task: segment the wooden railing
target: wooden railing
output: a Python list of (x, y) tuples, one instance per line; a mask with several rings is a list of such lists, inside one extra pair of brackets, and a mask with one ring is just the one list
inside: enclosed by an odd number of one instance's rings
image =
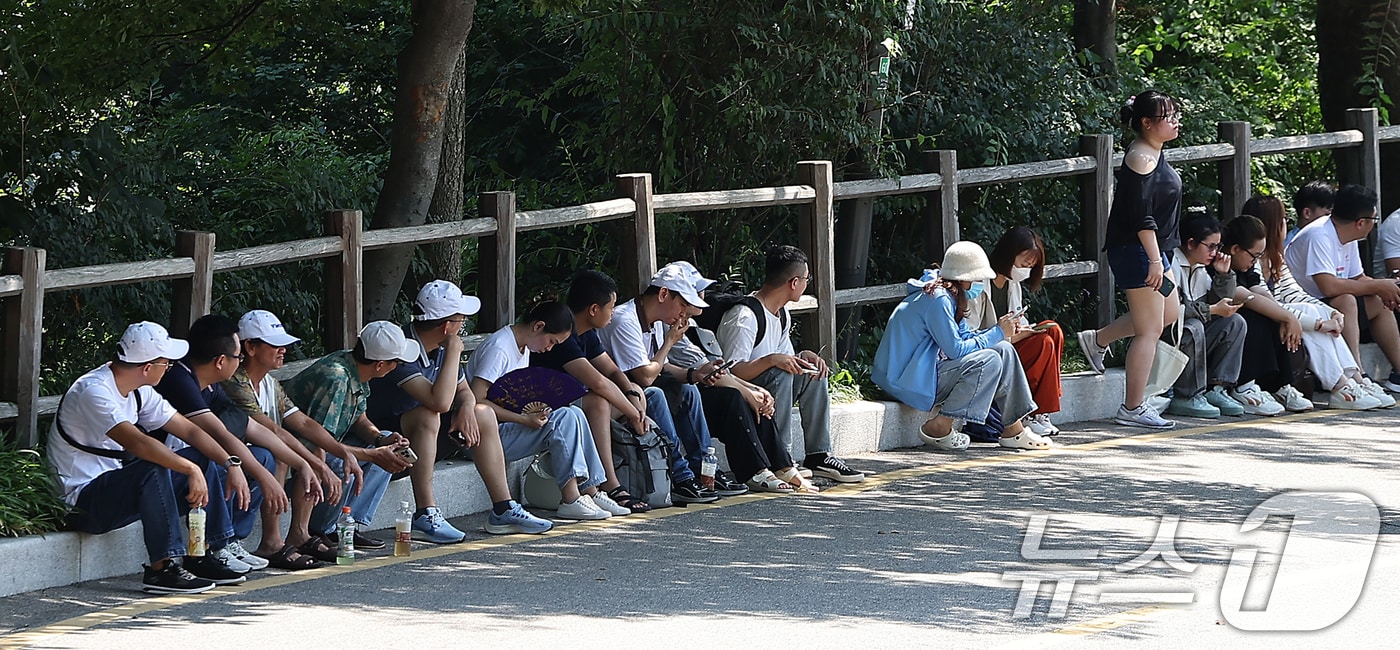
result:
[[(1099, 302), (1092, 320), (1102, 324), (1113, 318), (1113, 285), (1101, 252), (1112, 193), (1112, 172), (1123, 156), (1114, 154), (1110, 135), (1081, 135), (1079, 157), (959, 170), (955, 151), (932, 152), (935, 173), (834, 183), (830, 161), (799, 162), (794, 185), (719, 191), (654, 194), (649, 173), (617, 176), (617, 198), (577, 206), (517, 212), (513, 192), (491, 192), (481, 195), (478, 217), (450, 223), (364, 231), (359, 211), (332, 211), (325, 214), (326, 236), (217, 252), (213, 233), (177, 232), (174, 258), (46, 270), (44, 249), (6, 248), (0, 278), (0, 309), (3, 313), (3, 364), (0, 375), (0, 420), (14, 420), (20, 442), (33, 447), (38, 438), (38, 418), (55, 412), (59, 397), (38, 395), (44, 293), (48, 292), (164, 280), (173, 281), (172, 330), (181, 334), (193, 319), (210, 311), (214, 273), (314, 260), (325, 263), (326, 347), (349, 347), (362, 324), (362, 255), (367, 250), (468, 238), (480, 238), (480, 268), (497, 270), (481, 273), (482, 326), (500, 326), (514, 320), (517, 233), (613, 220), (625, 222), (620, 287), (639, 290), (656, 269), (655, 214), (790, 205), (799, 206), (799, 245), (809, 254), (814, 280), (811, 294), (791, 306), (794, 312), (815, 312), (816, 318), (803, 319), (804, 338), (829, 351), (836, 345), (836, 308), (898, 301), (906, 295), (902, 284), (836, 289), (833, 246), (835, 201), (926, 192), (931, 198), (923, 216), (937, 251), (959, 239), (958, 189), (1057, 178), (1077, 177), (1081, 193), (1081, 260), (1047, 267), (1047, 279), (1080, 279)], [(1375, 109), (1351, 109), (1348, 131), (1253, 140), (1247, 122), (1223, 122), (1217, 127), (1222, 143), (1168, 149), (1167, 159), (1176, 164), (1218, 162), (1223, 214), (1236, 214), (1250, 194), (1250, 158), (1257, 156), (1352, 148), (1359, 150), (1344, 178), (1380, 190), (1379, 144), (1400, 140), (1400, 126), (1379, 127)]]

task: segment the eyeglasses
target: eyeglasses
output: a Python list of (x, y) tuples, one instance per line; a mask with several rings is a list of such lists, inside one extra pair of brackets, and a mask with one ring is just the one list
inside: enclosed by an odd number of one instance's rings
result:
[(1180, 112), (1174, 112), (1165, 115), (1151, 116), (1155, 119), (1170, 122), (1176, 124), (1180, 124), (1182, 117)]
[(161, 362), (153, 361), (146, 364), (148, 365), (161, 367), (166, 368), (172, 367), (176, 363), (171, 361), (167, 361)]
[(1246, 250), (1245, 252), (1251, 256), (1253, 262), (1258, 262), (1264, 255), (1266, 251), (1262, 250), (1257, 253), (1250, 251)]
[(233, 359), (240, 362), (244, 361), (246, 358), (245, 354), (240, 353), (238, 354), (224, 354), (223, 356)]
[(1217, 252), (1221, 247), (1221, 242), (1215, 242), (1213, 243), (1206, 243), (1200, 244), (1206, 247), (1209, 251), (1213, 252)]

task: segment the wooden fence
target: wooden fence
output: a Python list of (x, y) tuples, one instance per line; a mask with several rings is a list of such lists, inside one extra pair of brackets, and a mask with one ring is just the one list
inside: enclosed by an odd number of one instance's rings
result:
[[(617, 176), (617, 198), (569, 207), (517, 212), (513, 192), (484, 192), (479, 203), (480, 217), (449, 223), (364, 231), (360, 211), (327, 211), (323, 237), (216, 252), (214, 233), (177, 232), (174, 258), (47, 270), (44, 249), (5, 248), (0, 278), (0, 309), (3, 313), (0, 384), (0, 421), (14, 420), (21, 444), (37, 445), (39, 418), (55, 412), (59, 397), (38, 395), (43, 307), (46, 292), (165, 280), (173, 281), (172, 332), (183, 333), (193, 319), (210, 311), (214, 273), (314, 260), (325, 263), (326, 347), (349, 347), (362, 325), (362, 257), (367, 250), (468, 238), (480, 238), (480, 269), (497, 269), (493, 282), (481, 273), (482, 329), (498, 327), (514, 320), (517, 238), (519, 232), (615, 220), (626, 222), (621, 287), (639, 289), (656, 270), (655, 215), (783, 205), (799, 205), (799, 245), (810, 255), (814, 292), (791, 306), (794, 312), (816, 312), (802, 321), (804, 339), (834, 351), (837, 334), (836, 308), (898, 301), (905, 296), (904, 284), (837, 289), (834, 282), (834, 206), (839, 200), (921, 193), (931, 195), (923, 217), (937, 251), (959, 239), (958, 191), (965, 188), (1057, 178), (1076, 177), (1081, 191), (1081, 260), (1047, 267), (1047, 279), (1079, 279), (1099, 301), (1094, 320), (1101, 325), (1113, 317), (1113, 285), (1101, 252), (1112, 193), (1113, 170), (1121, 161), (1108, 135), (1083, 135), (1078, 157), (991, 167), (958, 169), (956, 151), (933, 151), (936, 173), (835, 183), (830, 161), (799, 162), (794, 185), (718, 191), (654, 194), (650, 174), (624, 174)], [(1249, 122), (1220, 122), (1220, 143), (1167, 149), (1167, 159), (1175, 164), (1217, 162), (1221, 192), (1221, 214), (1236, 214), (1251, 193), (1250, 160), (1256, 156), (1350, 148), (1359, 149), (1342, 177), (1380, 190), (1379, 144), (1400, 141), (1400, 126), (1379, 127), (1376, 109), (1351, 109), (1346, 131), (1252, 140)]]

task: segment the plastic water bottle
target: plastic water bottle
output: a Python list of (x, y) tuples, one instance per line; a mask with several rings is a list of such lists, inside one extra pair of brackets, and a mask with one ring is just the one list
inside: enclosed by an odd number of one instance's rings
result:
[(355, 522), (352, 516), (350, 506), (342, 507), (342, 512), (337, 521), (337, 533), (339, 542), (336, 557), (337, 565), (349, 565), (354, 563), (354, 544)]
[(188, 542), (187, 555), (191, 557), (201, 557), (206, 555), (206, 513), (203, 508), (197, 507), (190, 510), (188, 514)]
[(713, 489), (715, 484), (715, 478), (718, 466), (716, 451), (714, 447), (708, 447), (701, 461), (700, 476), (700, 482), (703, 487), (707, 489)]
[(404, 501), (401, 505), (395, 519), (395, 543), (393, 555), (397, 557), (408, 557), (411, 553), (411, 523), (413, 515), (413, 510), (409, 502)]

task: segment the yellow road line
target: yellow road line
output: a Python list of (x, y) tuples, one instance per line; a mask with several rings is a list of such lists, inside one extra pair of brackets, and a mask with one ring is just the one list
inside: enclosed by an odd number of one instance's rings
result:
[[(234, 587), (218, 588), (202, 594), (159, 596), (81, 615), (0, 638), (0, 649), (28, 647), (45, 639), (168, 608), (334, 576), (397, 565), (404, 563), (501, 547), (628, 524), (780, 497), (785, 495), (752, 493), (726, 499), (716, 504), (664, 509), (618, 518), (559, 526), (542, 535), (510, 535), (417, 550), (409, 557), (385, 556), (359, 560), (353, 565), (327, 567), (272, 576)], [(881, 488), (899, 480), (1009, 463), (1053, 458), (1110, 448), (1145, 444), (1193, 435), (1257, 426), (1261, 420), (1247, 420), (1222, 424), (1117, 437), (1044, 451), (1004, 454), (901, 469), (870, 476), (863, 483), (841, 484), (823, 491), (821, 495), (844, 496)], [(1328, 412), (1320, 411), (1271, 418), (1268, 422), (1303, 421), (1320, 417)], [(1061, 633), (1073, 634), (1072, 630), (1089, 628), (1115, 618), (1111, 616), (1065, 628)], [(1140, 608), (1116, 616), (1127, 616), (1155, 608)], [(1102, 629), (1112, 629), (1135, 621), (1124, 619), (1123, 623)]]

